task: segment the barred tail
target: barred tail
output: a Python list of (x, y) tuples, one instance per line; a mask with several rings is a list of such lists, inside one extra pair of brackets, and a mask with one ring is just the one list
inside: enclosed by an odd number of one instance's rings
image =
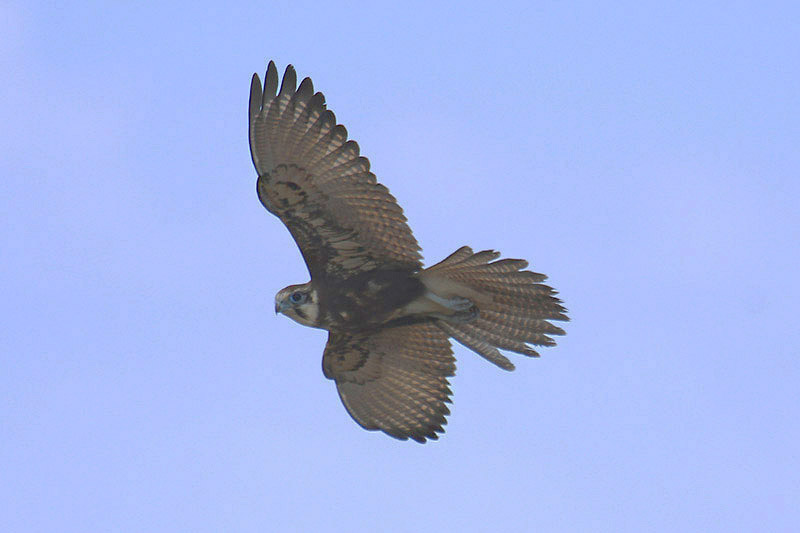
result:
[(514, 370), (514, 364), (499, 352), (498, 348), (530, 356), (540, 355), (529, 345), (553, 346), (557, 343), (547, 335), (564, 335), (564, 330), (552, 324), (548, 320), (568, 321), (566, 310), (556, 296), (557, 292), (550, 287), (541, 283), (546, 279), (545, 275), (524, 270), (528, 265), (527, 261), (518, 259), (506, 259), (496, 260), (500, 253), (489, 250), (476, 253), (466, 246), (459, 249), (441, 262), (421, 272), (421, 279), (431, 292), (442, 298), (468, 298), (477, 308), (477, 316), (469, 320), (449, 320), (441, 317), (436, 323), (446, 333), (491, 362), (506, 370)]

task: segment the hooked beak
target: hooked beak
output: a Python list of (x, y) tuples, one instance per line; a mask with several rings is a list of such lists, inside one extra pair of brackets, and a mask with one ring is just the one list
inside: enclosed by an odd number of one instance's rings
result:
[(288, 307), (288, 303), (285, 301), (275, 302), (275, 314), (283, 313)]

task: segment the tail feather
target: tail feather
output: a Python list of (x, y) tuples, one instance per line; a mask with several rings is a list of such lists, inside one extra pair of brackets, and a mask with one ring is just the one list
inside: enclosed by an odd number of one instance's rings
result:
[(506, 370), (511, 371), (515, 368), (512, 362), (500, 353), (498, 349), (485, 339), (478, 334), (474, 334), (472, 330), (463, 327), (465, 324), (454, 324), (444, 321), (439, 321), (437, 324), (443, 331), (494, 364)]
[(463, 322), (442, 318), (437, 323), (440, 328), (458, 341), (501, 368), (513, 371), (514, 366), (497, 348), (531, 356), (539, 355), (530, 345), (555, 346), (555, 341), (547, 335), (564, 335), (564, 330), (547, 321), (552, 320), (567, 321), (566, 310), (552, 288), (541, 283), (546, 279), (545, 275), (524, 270), (528, 265), (527, 261), (519, 259), (498, 259), (499, 252), (488, 250), (475, 253), (468, 247), (462, 247), (439, 263), (423, 271), (420, 277), (432, 293), (446, 292), (450, 295), (460, 288), (463, 296), (471, 299), (478, 308), (478, 316), (471, 321)]
[(488, 329), (486, 324), (474, 323), (468, 325), (472, 332), (479, 334), (485, 340), (498, 348), (512, 351), (533, 357), (537, 357), (539, 354), (525, 343), (533, 340), (529, 338), (523, 339), (512, 330), (508, 328)]
[(530, 331), (540, 332), (544, 334), (557, 335), (564, 335), (565, 333), (563, 329), (550, 323), (545, 320), (522, 317), (507, 314), (503, 315), (489, 310), (483, 310), (480, 314), (490, 322), (497, 323), (501, 322), (509, 326)]

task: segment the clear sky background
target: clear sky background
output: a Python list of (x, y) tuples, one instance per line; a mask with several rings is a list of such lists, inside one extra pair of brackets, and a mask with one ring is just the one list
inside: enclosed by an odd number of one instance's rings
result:
[[(800, 531), (800, 254), (800, 10), (795, 2), (439, 3), (196, 2), (138, 9), (105, 3), (10, 2), (0, 4), (0, 487), (0, 531)], [(304, 264), (285, 227), (258, 203), (247, 141), (247, 101), (251, 74), (264, 71), (269, 58), (309, 76), (404, 208), (430, 265), (464, 244), (527, 259), (559, 290), (571, 314), (566, 337), (536, 361), (513, 355), (518, 370), (507, 374), (457, 344), (453, 411), (443, 439), (422, 446), (362, 430), (351, 420), (319, 365), (326, 334), (273, 315), (273, 296), (283, 286), (308, 280)]]

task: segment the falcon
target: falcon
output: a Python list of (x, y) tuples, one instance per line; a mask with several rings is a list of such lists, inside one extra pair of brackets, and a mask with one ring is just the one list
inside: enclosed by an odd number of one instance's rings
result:
[(280, 289), (275, 298), (275, 310), (303, 325), (329, 331), (322, 359), (323, 375), (335, 382), (340, 399), (353, 419), (366, 430), (380, 430), (396, 439), (424, 442), (443, 433), (451, 394), (448, 379), (456, 372), (450, 337), (506, 371), (515, 367), (499, 350), (538, 357), (532, 346), (554, 346), (552, 335), (563, 335), (565, 331), (549, 322), (569, 320), (555, 290), (542, 283), (547, 276), (526, 270), (528, 263), (520, 259), (499, 259), (500, 253), (490, 250), (475, 252), (465, 245), (434, 266), (423, 267), (419, 246), (398, 203), (370, 170), (370, 164), (327, 105), (308, 77), (297, 86), (296, 70), (289, 64), (281, 81), (274, 62), (269, 62), (263, 86), (257, 73), (252, 76), (249, 104), (249, 144), (257, 175), (257, 194), (263, 206), (283, 222), (298, 245), (310, 275), (310, 281)]

